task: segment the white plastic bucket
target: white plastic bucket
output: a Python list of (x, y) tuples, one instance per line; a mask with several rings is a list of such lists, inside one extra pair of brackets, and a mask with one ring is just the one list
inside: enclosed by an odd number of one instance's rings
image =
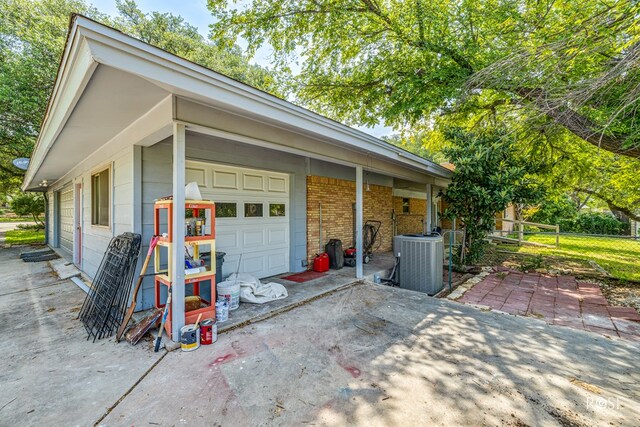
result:
[(239, 307), (240, 297), (240, 285), (234, 281), (224, 281), (219, 283), (218, 283), (216, 288), (218, 296), (218, 300), (222, 299), (226, 299), (229, 305), (229, 310), (231, 311), (236, 309)]

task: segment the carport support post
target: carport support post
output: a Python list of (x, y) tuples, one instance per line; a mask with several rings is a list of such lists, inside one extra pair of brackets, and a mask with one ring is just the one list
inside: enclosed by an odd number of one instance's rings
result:
[(363, 225), (363, 171), (362, 166), (356, 166), (356, 207), (355, 211), (356, 219), (355, 223), (356, 231), (355, 229), (356, 243), (356, 278), (360, 279), (363, 278), (363, 235), (362, 231)]
[(425, 234), (430, 234), (432, 230), (432, 184), (427, 184), (426, 187), (426, 229)]
[(173, 261), (171, 283), (172, 281), (172, 299), (171, 303), (172, 315), (172, 337), (173, 341), (179, 341), (181, 327), (185, 325), (185, 309), (184, 305), (185, 291), (185, 263), (184, 258), (185, 248), (185, 143), (186, 137), (184, 124), (174, 122), (173, 127), (173, 197), (173, 210), (172, 225), (173, 231), (171, 251), (171, 257)]

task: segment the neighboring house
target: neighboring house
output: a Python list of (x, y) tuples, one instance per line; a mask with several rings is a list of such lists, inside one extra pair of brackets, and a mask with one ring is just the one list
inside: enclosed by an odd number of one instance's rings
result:
[[(513, 221), (517, 220), (515, 205), (510, 204), (502, 211), (496, 213), (496, 224), (495, 229), (497, 233), (502, 236), (506, 236), (513, 232), (515, 228), (515, 224)], [(508, 220), (510, 221), (503, 221)]]
[[(183, 265), (184, 197), (185, 182), (197, 182), (204, 198), (217, 202), (216, 250), (226, 252), (223, 277), (234, 271), (242, 253), (240, 270), (260, 277), (305, 270), (319, 247), (319, 208), (322, 203), (323, 242), (335, 237), (352, 244), (354, 213), (358, 231), (368, 218), (383, 221), (381, 250), (390, 250), (392, 231), (391, 215), (398, 197), (417, 195), (424, 199), (425, 228), (433, 222), (432, 196), (449, 183), (451, 171), (371, 136), (178, 57), (81, 16), (74, 16), (52, 96), (22, 189), (45, 192), (48, 200), (48, 243), (67, 255), (89, 278), (94, 276), (111, 238), (124, 232), (141, 233), (145, 246), (153, 234), (153, 200), (172, 194), (178, 207), (173, 223), (176, 232), (173, 259), (176, 266)], [(174, 333), (184, 321), (183, 290), (174, 286)], [(152, 280), (145, 280), (139, 308), (153, 305)], [(174, 282), (183, 280), (184, 269), (173, 268)], [(353, 274), (362, 277), (362, 265), (359, 261)], [(360, 231), (356, 243), (363, 244)]]

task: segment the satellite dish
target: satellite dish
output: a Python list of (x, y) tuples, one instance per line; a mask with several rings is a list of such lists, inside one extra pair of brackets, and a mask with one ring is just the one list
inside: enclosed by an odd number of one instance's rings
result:
[(14, 166), (22, 170), (27, 170), (30, 160), (29, 158), (17, 158), (12, 161)]

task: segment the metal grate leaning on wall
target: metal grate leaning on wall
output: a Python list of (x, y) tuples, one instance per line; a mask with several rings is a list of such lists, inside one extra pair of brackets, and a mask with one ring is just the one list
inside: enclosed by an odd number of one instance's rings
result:
[(94, 342), (98, 339), (109, 337), (115, 333), (122, 321), (128, 304), (132, 287), (132, 283), (141, 246), (141, 235), (132, 233), (125, 233), (112, 239), (103, 258), (89, 292), (86, 297), (78, 318), (83, 322), (89, 338), (93, 337)]

